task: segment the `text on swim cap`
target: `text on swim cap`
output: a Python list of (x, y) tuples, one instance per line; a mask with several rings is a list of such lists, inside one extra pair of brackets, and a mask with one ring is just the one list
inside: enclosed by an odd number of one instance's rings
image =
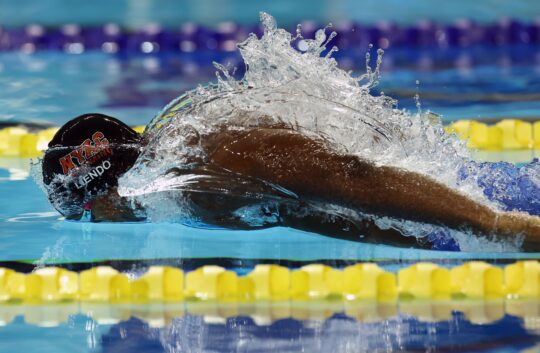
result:
[(77, 189), (81, 189), (86, 185), (92, 181), (94, 179), (100, 176), (107, 170), (111, 167), (111, 163), (107, 160), (100, 165), (94, 168), (87, 174), (80, 178), (79, 177), (79, 182), (75, 182), (75, 187), (76, 185)]
[(63, 173), (67, 175), (71, 170), (77, 167), (75, 160), (79, 166), (85, 163), (92, 164), (106, 156), (112, 153), (111, 149), (109, 147), (109, 142), (102, 132), (98, 131), (92, 135), (91, 139), (89, 138), (83, 141), (82, 144), (77, 147), (69, 153), (59, 159), (59, 162), (62, 167)]

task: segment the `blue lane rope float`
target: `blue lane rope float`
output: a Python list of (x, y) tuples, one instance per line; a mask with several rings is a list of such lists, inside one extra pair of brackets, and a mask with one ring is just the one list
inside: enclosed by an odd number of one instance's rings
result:
[[(15, 51), (32, 52), (42, 50), (61, 50), (70, 53), (78, 53), (88, 50), (100, 50), (107, 53), (128, 52), (150, 53), (161, 51), (172, 51), (189, 52), (209, 50), (235, 51), (237, 42), (244, 40), (252, 32), (260, 35), (262, 31), (260, 26), (247, 26), (229, 22), (217, 24), (213, 29), (192, 23), (184, 23), (178, 28), (162, 28), (156, 25), (150, 25), (134, 30), (128, 30), (115, 24), (108, 24), (97, 27), (83, 27), (73, 24), (56, 27), (45, 27), (35, 24), (20, 28), (0, 28), (0, 51)], [(439, 24), (424, 20), (410, 26), (401, 26), (391, 23), (383, 22), (373, 25), (363, 25), (352, 22), (342, 22), (335, 25), (333, 29), (339, 34), (334, 43), (340, 48), (357, 47), (366, 47), (369, 42), (383, 48), (403, 46), (418, 47), (466, 47), (476, 45), (503, 45), (540, 43), (540, 22), (526, 23), (509, 19), (501, 19), (495, 23), (481, 24), (466, 20), (460, 20), (450, 24)], [(324, 24), (308, 21), (304, 21), (301, 26), (306, 37), (312, 37), (317, 29), (323, 28)]]
[(517, 261), (501, 268), (481, 261), (473, 261), (451, 268), (442, 267), (432, 263), (420, 262), (400, 270), (396, 273), (386, 271), (374, 263), (362, 263), (339, 269), (320, 264), (310, 264), (294, 270), (276, 265), (258, 265), (246, 275), (241, 275), (218, 266), (207, 265), (186, 273), (179, 268), (166, 266), (151, 266), (141, 277), (133, 278), (108, 266), (98, 266), (78, 273), (57, 267), (40, 268), (29, 274), (23, 274), (7, 268), (0, 268), (0, 304), (7, 305), (15, 303), (32, 304), (72, 301), (103, 303), (174, 303), (186, 301), (207, 301), (229, 303), (248, 303), (264, 301), (335, 301), (346, 302), (366, 300), (381, 302), (395, 302), (409, 299), (432, 300), (471, 299), (480, 300), (503, 299), (540, 299), (540, 261)]
[[(447, 132), (456, 134), (467, 141), (469, 147), (474, 149), (490, 151), (503, 151), (540, 149), (540, 121), (530, 122), (517, 119), (505, 119), (493, 124), (487, 124), (480, 121), (468, 120), (462, 120), (456, 121), (446, 126)], [(37, 131), (32, 131), (23, 126), (13, 126), (0, 129), (0, 157), (37, 157), (42, 155), (48, 144), (58, 129), (57, 127), (48, 128)], [(135, 130), (140, 133), (144, 131), (144, 126), (135, 126)]]

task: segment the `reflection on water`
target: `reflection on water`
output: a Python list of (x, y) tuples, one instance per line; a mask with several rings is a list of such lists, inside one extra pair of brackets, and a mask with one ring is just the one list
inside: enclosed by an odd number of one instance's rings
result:
[[(134, 352), (352, 352), (515, 352), (534, 347), (539, 338), (540, 319), (538, 302), (510, 302), (497, 301), (488, 303), (404, 302), (397, 304), (351, 303), (345, 307), (332, 303), (261, 303), (244, 305), (188, 302), (184, 304), (146, 305), (115, 305), (84, 303), (36, 306), (8, 305), (0, 306), (0, 338), (0, 351), (12, 351), (16, 342), (27, 351), (38, 348), (41, 353), (64, 351), (79, 352), (127, 353)], [(74, 348), (68, 351), (69, 341)]]
[[(511, 342), (515, 348), (531, 346), (537, 338), (522, 328), (518, 319), (507, 316), (497, 323), (489, 325), (476, 325), (465, 322), (460, 314), (455, 314), (450, 321), (433, 323), (424, 322), (405, 316), (398, 316), (392, 319), (372, 323), (355, 321), (347, 317), (338, 315), (326, 320), (312, 320), (300, 321), (292, 319), (279, 320), (268, 326), (258, 327), (250, 318), (238, 317), (229, 319), (223, 324), (207, 324), (199, 317), (188, 316), (174, 320), (172, 324), (149, 337), (158, 336), (165, 352), (277, 352), (383, 352), (406, 351), (432, 352), (441, 350), (456, 351), (493, 351), (503, 348)], [(109, 349), (104, 344), (102, 352), (115, 352)]]

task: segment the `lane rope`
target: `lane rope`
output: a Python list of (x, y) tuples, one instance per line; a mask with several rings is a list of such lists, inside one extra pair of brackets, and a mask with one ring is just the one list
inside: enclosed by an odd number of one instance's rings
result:
[[(107, 54), (126, 53), (139, 53), (174, 52), (191, 53), (195, 51), (216, 51), (229, 52), (237, 50), (235, 44), (245, 40), (250, 32), (262, 35), (261, 25), (244, 25), (232, 22), (218, 23), (214, 26), (206, 26), (186, 21), (178, 28), (165, 28), (152, 24), (133, 29), (112, 23), (99, 26), (82, 26), (74, 24), (68, 24), (50, 27), (34, 24), (11, 28), (0, 28), (0, 51), (19, 51), (25, 53), (32, 53), (36, 51), (53, 50), (76, 54), (89, 50), (99, 50)], [(533, 45), (540, 42), (540, 23), (536, 22), (524, 22), (501, 18), (495, 22), (483, 24), (461, 19), (449, 24), (420, 21), (411, 25), (402, 25), (384, 22), (368, 25), (347, 21), (339, 22), (330, 28), (339, 34), (331, 44), (336, 44), (340, 49), (364, 47), (369, 43), (377, 43), (385, 48), (392, 47), (429, 48), (468, 47), (482, 45), (491, 47), (505, 45)], [(317, 23), (313, 21), (303, 21), (301, 25), (304, 36), (310, 38), (314, 36), (316, 30), (326, 27), (327, 23)], [(293, 34), (296, 27), (290, 29)]]
[[(454, 133), (461, 138), (467, 141), (467, 145), (473, 149), (489, 151), (508, 151), (540, 149), (540, 121), (532, 122), (515, 119), (505, 119), (492, 124), (487, 124), (480, 121), (470, 120), (460, 120), (451, 123), (444, 128), (449, 133)], [(47, 147), (48, 142), (52, 139), (58, 128), (54, 127), (36, 131), (32, 131), (23, 126), (13, 126), (0, 129), (0, 157), (9, 157), (32, 158), (42, 156)], [(134, 128), (138, 133), (144, 131), (144, 126), (135, 126)]]
[[(46, 149), (50, 140), (52, 139), (59, 128), (55, 127), (46, 128), (38, 131), (33, 130), (33, 131), (23, 126), (12, 126), (0, 129), (0, 157), (9, 157), (30, 158), (41, 157)], [(145, 126), (135, 126), (134, 128), (136, 132), (143, 133)]]
[(210, 265), (185, 273), (180, 268), (165, 266), (152, 266), (140, 277), (122, 273), (109, 266), (99, 266), (78, 273), (57, 267), (45, 267), (28, 274), (23, 274), (7, 268), (0, 268), (0, 303), (7, 304), (15, 302), (30, 303), (44, 303), (68, 301), (111, 303), (132, 303), (149, 302), (170, 303), (188, 301), (209, 301), (246, 303), (260, 301), (302, 301), (335, 300), (340, 301), (369, 300), (381, 302), (391, 302), (410, 299), (443, 300), (463, 298), (481, 300), (508, 298), (529, 298), (540, 299), (540, 262), (529, 260), (498, 267), (481, 261), (468, 262), (450, 269), (427, 262), (420, 262), (400, 270), (396, 273), (386, 271), (374, 263), (362, 263), (339, 269), (320, 264), (310, 264), (294, 270), (277, 265), (258, 265), (250, 272), (242, 276), (218, 266)]
[(505, 119), (489, 125), (480, 121), (470, 120), (462, 120), (456, 121), (445, 127), (446, 131), (450, 133), (455, 133), (461, 138), (467, 141), (467, 145), (473, 149), (494, 151), (521, 150), (540, 149), (540, 121), (531, 122), (515, 119)]

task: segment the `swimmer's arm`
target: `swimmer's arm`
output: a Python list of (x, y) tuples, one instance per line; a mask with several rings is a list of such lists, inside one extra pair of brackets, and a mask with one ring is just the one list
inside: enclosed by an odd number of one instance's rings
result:
[(521, 217), (505, 213), (497, 213), (488, 207), (421, 174), (390, 167), (378, 167), (355, 156), (340, 155), (332, 151), (321, 141), (310, 138), (290, 130), (276, 129), (257, 129), (237, 135), (232, 138), (219, 138), (219, 143), (213, 146), (210, 151), (212, 163), (221, 167), (248, 176), (264, 179), (282, 186), (301, 196), (355, 207), (370, 213), (436, 224), (456, 229), (471, 229), (484, 234), (498, 233), (507, 237), (522, 232), (535, 233), (527, 235), (532, 239), (540, 235), (540, 228), (529, 221), (516, 222), (508, 220)]
[(134, 207), (135, 203), (130, 203), (127, 199), (122, 197), (118, 194), (117, 187), (112, 187), (107, 194), (96, 197), (92, 202), (92, 220), (95, 222), (100, 222), (104, 221), (109, 222), (135, 222), (144, 220), (144, 217), (137, 215), (138, 208)]
[(310, 209), (306, 209), (301, 206), (282, 205), (280, 212), (281, 225), (309, 232), (317, 233), (335, 238), (356, 241), (360, 241), (364, 243), (383, 243), (387, 245), (402, 247), (423, 247), (431, 249), (431, 244), (427, 242), (419, 243), (415, 237), (410, 236), (404, 237), (398, 230), (392, 229), (381, 229), (372, 221), (368, 219), (361, 219), (352, 221), (340, 216), (318, 210)]

